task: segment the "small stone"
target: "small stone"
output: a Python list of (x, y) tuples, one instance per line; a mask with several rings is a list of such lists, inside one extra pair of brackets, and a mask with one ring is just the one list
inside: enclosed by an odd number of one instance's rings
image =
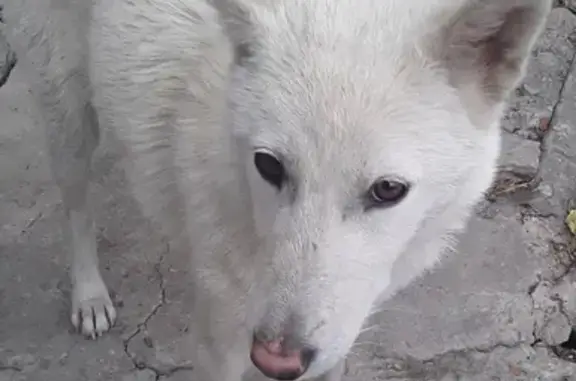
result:
[(545, 133), (549, 130), (550, 126), (550, 118), (548, 117), (543, 117), (539, 119), (539, 121), (538, 128), (541, 133)]
[(66, 364), (69, 357), (69, 353), (67, 352), (65, 352), (61, 354), (62, 355), (58, 358), (58, 362), (60, 365), (64, 365)]
[(570, 335), (572, 328), (568, 320), (564, 315), (560, 314), (556, 314), (549, 320), (543, 328), (541, 332), (540, 337), (547, 345), (554, 346), (559, 345), (563, 343), (567, 340)]
[(389, 364), (389, 369), (396, 372), (399, 372), (404, 370), (404, 368), (403, 364), (396, 362), (392, 362), (394, 363)]
[(145, 336), (143, 339), (143, 341), (146, 347), (150, 348), (154, 348), (154, 344), (152, 339), (148, 336)]
[(538, 94), (539, 93), (539, 89), (526, 83), (521, 86), (522, 91), (528, 95), (532, 95), (533, 96)]
[(565, 220), (567, 226), (570, 232), (574, 235), (576, 235), (576, 209), (571, 209), (573, 210), (570, 210)]
[(513, 134), (505, 133), (503, 136), (502, 151), (500, 159), (500, 170), (508, 172), (512, 172), (518, 175), (533, 177), (538, 171), (540, 159), (540, 143), (536, 141), (525, 139)]
[(537, 188), (538, 192), (543, 196), (547, 198), (552, 197), (554, 193), (553, 192), (553, 188), (551, 185), (543, 183), (541, 183)]

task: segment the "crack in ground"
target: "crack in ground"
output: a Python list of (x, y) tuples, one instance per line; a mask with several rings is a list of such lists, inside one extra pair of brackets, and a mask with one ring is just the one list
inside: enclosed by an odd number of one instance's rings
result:
[(0, 87), (1, 87), (7, 82), (9, 77), (17, 62), (16, 55), (10, 50), (7, 51), (5, 58), (5, 65), (1, 68), (0, 69)]
[[(546, 220), (553, 219), (558, 217), (556, 213), (551, 212), (545, 213), (535, 208), (529, 203), (521, 203), (518, 205), (519, 209), (519, 221), (523, 226), (527, 223), (529, 219), (533, 219)], [(536, 287), (539, 281), (539, 280), (532, 285), (528, 288)]]
[[(4, 58), (5, 62), (4, 67), (0, 68), (0, 87), (2, 87), (7, 81), (10, 75), (16, 64), (17, 59), (15, 54), (6, 43), (8, 49)], [(4, 23), (3, 12), (3, 7), (4, 6), (0, 5), (0, 23)]]
[(7, 365), (0, 365), (0, 372), (5, 371), (22, 372), (23, 369), (17, 366)]
[(485, 199), (490, 202), (493, 203), (502, 198), (507, 198), (519, 192), (525, 191), (530, 192), (538, 186), (539, 182), (537, 176), (530, 176), (512, 171), (499, 171), (492, 185), (485, 195)]
[[(556, 122), (558, 109), (565, 98), (566, 87), (568, 80), (573, 74), (576, 62), (576, 37), (572, 34), (568, 37), (573, 43), (574, 51), (568, 62), (568, 67), (562, 79), (560, 87), (554, 103), (549, 117), (544, 120), (546, 123), (541, 124), (538, 130), (538, 138), (533, 138), (514, 132), (507, 132), (525, 139), (539, 142), (539, 148), (538, 167), (535, 175), (529, 176), (511, 171), (501, 171), (499, 172), (490, 189), (486, 192), (485, 199), (492, 203), (496, 202), (500, 198), (507, 198), (512, 195), (522, 191), (531, 192), (538, 187), (541, 181), (541, 174), (545, 160), (550, 150), (548, 143), (547, 138), (553, 126)], [(575, 10), (570, 11), (576, 15)]]
[(538, 310), (534, 296), (535, 293), (542, 284), (546, 281), (538, 274), (537, 280), (534, 284), (529, 287), (528, 291), (528, 295), (532, 304), (531, 307), (532, 308), (531, 315), (533, 317), (533, 321), (532, 332), (533, 340), (530, 346), (533, 347), (543, 341), (539, 337), (538, 331), (539, 329), (538, 324), (538, 320), (535, 316), (536, 311)]
[(498, 349), (516, 349), (521, 347), (525, 345), (533, 346), (535, 342), (525, 341), (527, 340), (522, 340), (511, 344), (502, 342), (494, 344), (487, 346), (481, 346), (463, 349), (453, 350), (447, 351), (433, 357), (422, 362), (425, 364), (428, 363), (435, 363), (440, 357), (444, 357), (454, 355), (454, 356), (463, 355), (467, 354), (471, 352), (475, 352), (483, 354), (489, 354), (493, 352)]
[(570, 318), (570, 314), (566, 311), (565, 302), (558, 294), (554, 294), (550, 296), (550, 300), (551, 300), (557, 303), (558, 311), (558, 312), (566, 318), (569, 323), (573, 320)]
[[(545, 279), (538, 275), (537, 281), (528, 288), (528, 295), (531, 297), (534, 322), (533, 336), (534, 340), (531, 346), (543, 343), (538, 332), (538, 320), (535, 316), (535, 313), (538, 309), (534, 298), (534, 294), (538, 289), (542, 285), (547, 282), (550, 290), (557, 286), (567, 276), (576, 268), (576, 258), (573, 257), (576, 252), (576, 240), (569, 238), (566, 244), (561, 244), (561, 247), (557, 247), (559, 244), (552, 247), (551, 251), (567, 251), (569, 260), (568, 263), (561, 263), (562, 268), (562, 272), (558, 275), (550, 279)], [(553, 105), (550, 117), (547, 124), (542, 128), (543, 133), (541, 137), (540, 146), (539, 164), (535, 179), (539, 179), (541, 175), (547, 156), (551, 151), (551, 145), (548, 138), (553, 126), (557, 121), (557, 115), (559, 107), (565, 99), (566, 86), (568, 81), (573, 74), (575, 68), (576, 60), (576, 49), (569, 62), (567, 73), (563, 79), (559, 90), (557, 100)], [(564, 301), (557, 295), (550, 295), (547, 297), (557, 305), (558, 312), (566, 318), (568, 322), (572, 321), (564, 306)], [(521, 211), (521, 219), (534, 214), (535, 210), (528, 205), (524, 205), (524, 207)], [(549, 350), (558, 355), (555, 346), (545, 345)], [(537, 217), (544, 218), (552, 217), (554, 215), (537, 215)], [(574, 14), (576, 14), (571, 8), (570, 10)], [(542, 325), (546, 322), (541, 322)]]
[(135, 369), (142, 370), (148, 370), (154, 373), (155, 377), (155, 381), (159, 381), (163, 377), (168, 377), (179, 371), (186, 370), (193, 370), (193, 367), (189, 366), (172, 366), (167, 370), (163, 370), (149, 364), (139, 358), (129, 350), (129, 346), (132, 340), (141, 333), (146, 327), (148, 323), (166, 303), (166, 297), (165, 278), (162, 272), (162, 265), (166, 255), (170, 250), (169, 244), (166, 243), (165, 249), (160, 256), (159, 261), (153, 266), (159, 280), (160, 298), (159, 302), (155, 305), (142, 322), (138, 324), (134, 332), (131, 334), (123, 341), (124, 351), (133, 364)]
[[(533, 332), (534, 342), (532, 347), (538, 344), (542, 345), (558, 358), (565, 361), (576, 362), (576, 350), (571, 347), (566, 347), (565, 344), (569, 342), (576, 331), (575, 327), (573, 326), (570, 334), (563, 343), (555, 345), (546, 344), (539, 336), (538, 318), (534, 318), (534, 327)], [(555, 287), (559, 285), (567, 275), (571, 273), (572, 268), (567, 268), (561, 276), (556, 277), (552, 280), (543, 279), (539, 276), (538, 281), (529, 287), (528, 293), (532, 301), (533, 316), (535, 317), (535, 312), (539, 311), (543, 312), (544, 316), (540, 325), (540, 329), (550, 322), (550, 316), (546, 315), (545, 309), (537, 308), (534, 294), (539, 287), (547, 282), (548, 291), (552, 291)], [(545, 296), (554, 303), (557, 309), (553, 313), (558, 313), (565, 318), (570, 325), (573, 320), (567, 311), (565, 306), (565, 302), (559, 294), (550, 292)]]
[[(386, 375), (387, 379), (406, 379), (405, 372), (420, 372), (429, 373), (435, 367), (443, 363), (446, 358), (455, 357), (465, 358), (474, 353), (488, 355), (499, 349), (512, 350), (528, 347), (534, 348), (538, 346), (546, 348), (555, 354), (559, 346), (547, 345), (543, 342), (538, 331), (540, 330), (539, 323), (543, 323), (536, 317), (536, 312), (544, 311), (538, 306), (534, 295), (540, 287), (546, 284), (550, 291), (563, 279), (560, 277), (554, 281), (546, 279), (539, 275), (537, 280), (528, 289), (528, 294), (532, 303), (532, 316), (533, 320), (532, 337), (516, 341), (511, 343), (507, 342), (499, 342), (489, 345), (483, 345), (460, 349), (454, 349), (442, 352), (426, 359), (418, 359), (410, 356), (402, 357), (386, 357), (374, 356), (389, 361), (399, 361), (405, 364), (404, 369), (399, 371), (405, 375)], [(557, 306), (559, 312), (570, 321), (568, 314), (565, 309), (563, 300), (557, 295), (548, 296)], [(564, 276), (570, 272), (568, 270)], [(544, 314), (545, 319), (546, 321), (546, 314)]]
[[(391, 361), (395, 364), (388, 367), (385, 375), (385, 379), (403, 379), (410, 378), (419, 379), (428, 377), (432, 374), (436, 374), (441, 373), (445, 367), (444, 360), (450, 358), (469, 358), (472, 354), (477, 353), (487, 355), (499, 349), (503, 349), (512, 350), (521, 348), (524, 346), (534, 345), (527, 341), (519, 341), (514, 343), (507, 343), (501, 342), (487, 346), (482, 346), (460, 349), (455, 349), (446, 351), (426, 359), (419, 359), (411, 356), (401, 357), (376, 357), (387, 361)], [(395, 374), (390, 374), (391, 369)], [(399, 366), (398, 362), (404, 364)]]
[(568, 80), (573, 74), (573, 71), (575, 67), (576, 57), (576, 44), (575, 46), (575, 50), (569, 62), (567, 73), (563, 79), (558, 94), (557, 100), (554, 104), (548, 122), (545, 126), (543, 130), (544, 131), (541, 138), (540, 147), (539, 164), (537, 174), (538, 178), (541, 173), (542, 167), (542, 163), (545, 161), (546, 157), (550, 150), (550, 146), (549, 148), (547, 138), (553, 126), (556, 122), (557, 116), (557, 112), (560, 105), (564, 100), (565, 93)]
[[(576, 270), (576, 239), (570, 237), (566, 243), (556, 243), (552, 242), (553, 248), (552, 250), (557, 253), (557, 252), (562, 251), (567, 253), (567, 263), (559, 263), (563, 268), (560, 274), (549, 280), (553, 285), (553, 286), (557, 286), (564, 278)], [(557, 258), (560, 258), (559, 254), (554, 256)]]
[[(566, 86), (569, 79), (573, 74), (576, 62), (576, 43), (573, 43), (574, 51), (568, 62), (568, 67), (566, 73), (563, 77), (549, 117), (544, 120), (546, 122), (540, 126), (538, 139), (533, 139), (514, 132), (510, 133), (523, 138), (539, 142), (539, 148), (538, 167), (534, 176), (528, 176), (511, 171), (503, 171), (499, 172), (491, 188), (486, 194), (486, 200), (490, 202), (494, 202), (503, 197), (507, 198), (519, 192), (531, 192), (538, 187), (541, 182), (541, 176), (543, 168), (543, 164), (551, 150), (547, 139), (553, 126), (557, 121), (557, 115), (559, 107), (565, 99)], [(572, 34), (569, 38), (576, 41)]]
[[(559, 358), (565, 361), (576, 363), (576, 348), (574, 343), (576, 336), (576, 329), (573, 325), (568, 338), (561, 344), (550, 347), (551, 352)], [(550, 299), (556, 302), (558, 307), (559, 313), (565, 317), (570, 324), (573, 319), (571, 319), (570, 314), (566, 311), (565, 302), (558, 294), (553, 294), (555, 295), (551, 295)]]

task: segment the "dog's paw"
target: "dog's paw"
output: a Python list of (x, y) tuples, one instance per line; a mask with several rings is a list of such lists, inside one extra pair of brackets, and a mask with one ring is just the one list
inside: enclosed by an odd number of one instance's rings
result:
[(110, 298), (106, 288), (103, 284), (101, 287), (88, 287), (88, 289), (92, 288), (91, 292), (75, 292), (73, 298), (72, 302), (71, 321), (74, 327), (84, 335), (93, 339), (100, 336), (107, 331), (114, 325), (116, 318), (116, 311)]

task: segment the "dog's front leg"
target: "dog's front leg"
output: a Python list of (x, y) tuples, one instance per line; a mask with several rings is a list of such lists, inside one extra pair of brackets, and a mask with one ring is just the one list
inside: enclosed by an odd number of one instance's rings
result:
[(71, 319), (74, 326), (85, 334), (93, 338), (100, 335), (111, 327), (116, 317), (116, 312), (109, 296), (108, 291), (99, 271), (96, 244), (94, 223), (90, 212), (85, 205), (80, 208), (67, 210), (68, 219), (70, 248), (72, 252), (71, 274), (73, 290), (72, 295), (72, 304)]
[(98, 122), (96, 113), (89, 101), (81, 98), (82, 93), (74, 90), (81, 87), (76, 77), (70, 76), (62, 87), (55, 87), (48, 82), (40, 100), (42, 105), (47, 104), (43, 109), (47, 129), (51, 160), (52, 171), (61, 193), (66, 215), (65, 236), (71, 256), (72, 305), (71, 320), (74, 326), (88, 336), (94, 338), (109, 330), (116, 319), (116, 312), (99, 269), (95, 227), (88, 195), (91, 178), (91, 162), (93, 153), (98, 144)]

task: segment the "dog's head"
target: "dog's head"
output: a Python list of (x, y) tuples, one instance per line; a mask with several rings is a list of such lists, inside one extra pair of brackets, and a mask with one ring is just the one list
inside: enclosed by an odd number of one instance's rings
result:
[[(498, 124), (506, 98), (522, 76), (530, 51), (551, 4), (545, 0), (459, 0), (431, 2), (354, 0), (283, 0), (271, 1), (213, 0), (220, 10), (224, 26), (236, 51), (229, 82), (229, 123), (241, 149), (253, 205), (253, 216), (261, 244), (255, 258), (263, 265), (262, 284), (268, 287), (255, 329), (255, 341), (263, 346), (253, 359), (270, 377), (297, 379), (310, 361), (306, 378), (324, 372), (348, 352), (378, 297), (413, 277), (435, 261), (434, 240), (466, 216), (468, 210), (489, 186), (498, 150)], [(288, 373), (283, 367), (295, 352), (301, 355), (299, 372)], [(417, 263), (398, 264), (408, 251), (416, 254)], [(283, 360), (269, 364), (266, 356), (277, 356)]]

